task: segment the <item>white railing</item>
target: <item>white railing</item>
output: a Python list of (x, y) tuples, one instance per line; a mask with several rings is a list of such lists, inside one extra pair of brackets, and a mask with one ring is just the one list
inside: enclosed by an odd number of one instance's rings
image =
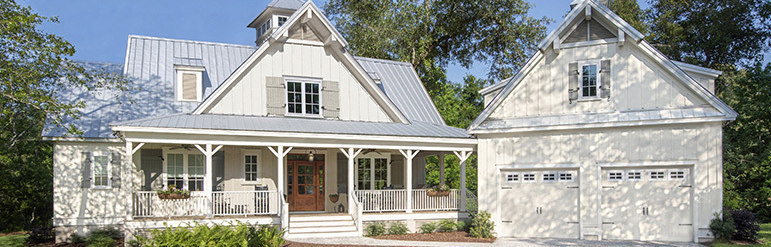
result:
[(213, 215), (217, 216), (228, 215), (255, 215), (276, 214), (278, 210), (274, 203), (278, 200), (276, 191), (217, 191), (212, 193), (213, 211)]
[(466, 188), (466, 211), (474, 216), (477, 212), (478, 208), (478, 200), (477, 196), (472, 193), (471, 191)]
[(362, 218), (363, 210), (363, 206), (362, 202), (360, 202), (356, 196), (351, 196), (351, 197), (353, 201), (352, 206), (350, 210), (351, 210), (352, 217), (357, 229), (359, 236), (362, 236), (363, 232), (363, 225)]
[(381, 212), (402, 211), (406, 211), (407, 200), (406, 196), (407, 194), (406, 190), (354, 190), (357, 201), (361, 202), (363, 212)]
[(288, 234), (289, 224), (289, 205), (286, 201), (284, 197), (284, 195), (279, 195), (280, 201), (279, 199), (280, 207), (280, 214), (279, 214), (281, 222), (281, 228), (285, 230), (284, 232), (285, 236)]
[(412, 193), (413, 195), (412, 203), (413, 203), (412, 211), (431, 211), (458, 210), (460, 207), (460, 194), (458, 189), (450, 189), (449, 195), (445, 196), (427, 196), (427, 189), (414, 189)]
[(207, 199), (204, 194), (196, 192), (191, 192), (190, 198), (184, 199), (160, 199), (158, 196), (156, 191), (140, 191), (133, 194), (133, 211), (134, 217), (166, 217), (191, 216), (204, 216), (208, 210), (206, 208), (206, 203)]

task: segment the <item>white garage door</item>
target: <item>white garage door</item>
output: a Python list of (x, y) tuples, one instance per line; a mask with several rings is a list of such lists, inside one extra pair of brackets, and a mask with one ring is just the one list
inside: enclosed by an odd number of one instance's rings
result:
[(691, 181), (689, 169), (603, 169), (602, 196), (602, 227), (604, 239), (644, 240), (677, 241), (693, 241), (693, 234), (691, 196)]
[(500, 204), (502, 221), (498, 235), (504, 237), (533, 237), (556, 238), (579, 238), (579, 215), (578, 208), (579, 190), (578, 175), (575, 170), (551, 170), (549, 171), (503, 171), (501, 175)]

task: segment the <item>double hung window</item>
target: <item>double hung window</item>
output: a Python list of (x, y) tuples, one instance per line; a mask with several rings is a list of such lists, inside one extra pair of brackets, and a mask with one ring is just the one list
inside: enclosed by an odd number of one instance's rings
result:
[(581, 81), (580, 90), (580, 94), (581, 98), (597, 98), (599, 95), (599, 66), (597, 62), (589, 62), (580, 64), (580, 77)]
[(93, 155), (91, 165), (92, 163), (91, 171), (92, 169), (92, 188), (110, 188), (110, 153), (93, 152)]
[(312, 116), (321, 116), (321, 105), (320, 82), (316, 80), (298, 79), (289, 79), (286, 81), (287, 89), (287, 115)]

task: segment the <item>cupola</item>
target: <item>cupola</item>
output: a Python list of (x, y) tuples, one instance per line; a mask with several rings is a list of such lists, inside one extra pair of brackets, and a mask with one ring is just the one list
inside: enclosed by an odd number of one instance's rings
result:
[(267, 5), (267, 6), (247, 27), (256, 29), (256, 37), (255, 44), (259, 46), (270, 34), (286, 22), (290, 16), (304, 4), (304, 0), (274, 0)]

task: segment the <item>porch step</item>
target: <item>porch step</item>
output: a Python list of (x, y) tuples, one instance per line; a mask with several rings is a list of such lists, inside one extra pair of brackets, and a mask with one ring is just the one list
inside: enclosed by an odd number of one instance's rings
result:
[(290, 215), (289, 220), (288, 238), (315, 238), (322, 237), (326, 238), (331, 237), (344, 237), (359, 236), (357, 229), (351, 216), (346, 214), (334, 214), (332, 215)]

